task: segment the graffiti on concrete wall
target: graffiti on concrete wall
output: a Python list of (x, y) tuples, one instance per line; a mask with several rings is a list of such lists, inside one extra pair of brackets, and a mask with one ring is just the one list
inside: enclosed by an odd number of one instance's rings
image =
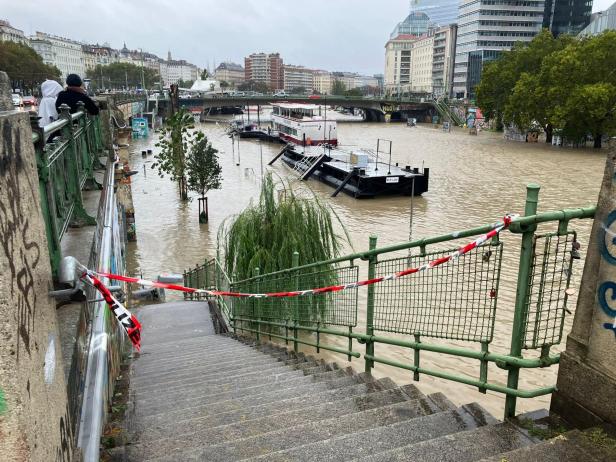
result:
[(70, 462), (72, 457), (73, 427), (71, 423), (69, 409), (67, 404), (65, 415), (61, 417), (59, 421), (60, 443), (56, 450), (56, 462)]
[[(600, 244), (600, 250), (602, 258), (612, 266), (616, 266), (616, 210), (612, 210), (608, 215), (602, 226)], [(599, 286), (597, 295), (599, 304), (603, 312), (608, 316), (613, 318), (613, 322), (609, 322), (602, 324), (605, 329), (613, 331), (616, 337), (616, 282), (612, 281), (604, 281)]]
[(18, 319), (17, 330), (18, 337), (16, 351), (18, 362), (22, 346), (30, 357), (31, 351), (30, 336), (34, 328), (36, 301), (34, 270), (40, 261), (41, 253), (39, 244), (28, 239), (31, 212), (27, 205), (34, 203), (35, 191), (36, 187), (29, 175), (22, 174), (24, 161), (19, 154), (21, 141), (20, 131), (14, 131), (9, 121), (4, 121), (0, 130), (3, 145), (0, 160), (0, 181), (3, 190), (0, 194), (0, 249), (4, 254), (8, 263), (7, 283), (11, 297), (17, 298), (16, 311)]

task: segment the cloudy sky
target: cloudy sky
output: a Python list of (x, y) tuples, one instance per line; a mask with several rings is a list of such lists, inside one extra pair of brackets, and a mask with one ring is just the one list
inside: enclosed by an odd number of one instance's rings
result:
[[(384, 45), (395, 24), (403, 19), (408, 11), (409, 0), (115, 0), (0, 0), (0, 16), (29, 35), (41, 31), (92, 43), (109, 43), (112, 47), (121, 48), (124, 41), (130, 49), (142, 48), (164, 57), (169, 49), (174, 59), (185, 59), (202, 67), (211, 67), (213, 62), (232, 61), (243, 64), (243, 57), (253, 52), (280, 52), (285, 63), (329, 70), (353, 71), (368, 74), (383, 73)], [(615, 0), (594, 0), (593, 12), (607, 8)]]

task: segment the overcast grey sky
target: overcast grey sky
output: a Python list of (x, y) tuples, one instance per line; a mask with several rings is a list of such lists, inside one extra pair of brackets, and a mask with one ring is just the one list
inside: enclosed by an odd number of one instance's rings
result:
[[(0, 16), (29, 35), (38, 30), (91, 43), (109, 43), (112, 47), (121, 48), (124, 41), (130, 49), (142, 48), (164, 57), (169, 49), (174, 59), (185, 59), (202, 67), (228, 60), (243, 64), (243, 57), (253, 52), (280, 52), (285, 63), (329, 70), (353, 71), (367, 74), (382, 73), (384, 62), (384, 46), (393, 27), (407, 15), (409, 0), (122, 0), (0, 0)], [(606, 9), (615, 0), (594, 0), (593, 11)]]

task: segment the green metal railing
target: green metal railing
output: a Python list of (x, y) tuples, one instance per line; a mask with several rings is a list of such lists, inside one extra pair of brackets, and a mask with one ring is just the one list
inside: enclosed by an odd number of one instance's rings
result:
[[(424, 374), (474, 386), (484, 393), (488, 390), (506, 394), (505, 417), (514, 417), (517, 398), (530, 398), (553, 393), (554, 386), (523, 390), (518, 387), (520, 369), (547, 367), (559, 362), (560, 354), (550, 354), (550, 347), (561, 342), (572, 268), (577, 253), (573, 246), (577, 235), (569, 229), (569, 220), (594, 218), (595, 207), (537, 213), (539, 186), (528, 185), (525, 215), (515, 219), (504, 233), (521, 236), (516, 292), (509, 353), (495, 353), (489, 349), (493, 341), (503, 255), (512, 244), (499, 235), (456, 260), (430, 270), (368, 286), (364, 310), (358, 310), (358, 289), (316, 295), (285, 298), (228, 298), (218, 302), (224, 304), (229, 324), (234, 331), (252, 332), (258, 338), (266, 336), (292, 342), (295, 350), (302, 344), (343, 354), (350, 360), (363, 356), (355, 349), (357, 343), (366, 345), (363, 354), (366, 372), (370, 373), (376, 362), (412, 371), (415, 380)], [(223, 288), (218, 284), (223, 278), (231, 291), (249, 293), (307, 289), (356, 281), (359, 277), (357, 260), (367, 261), (368, 279), (424, 264), (459, 248), (459, 243), (492, 230), (491, 224), (449, 234), (378, 248), (376, 235), (370, 238), (369, 250), (321, 262), (298, 266), (299, 255), (294, 254), (294, 267), (269, 274), (260, 274), (257, 267), (250, 279), (231, 283), (216, 258), (185, 273), (184, 281), (187, 286), (210, 289)], [(479, 377), (426, 368), (421, 365), (421, 351), (432, 352), (477, 360), (479, 364)], [(396, 361), (378, 354), (379, 343), (413, 349), (413, 363)], [(507, 384), (503, 385), (488, 379), (489, 363), (507, 371)], [(346, 349), (325, 343), (320, 338), (324, 334), (346, 338), (348, 342)], [(555, 232), (536, 234), (538, 227), (551, 224)], [(463, 342), (463, 346), (444, 345), (429, 339)], [(539, 357), (524, 357), (523, 350), (539, 350)], [(359, 312), (365, 332), (356, 332)]]
[(84, 208), (82, 197), (82, 189), (100, 187), (95, 181), (93, 173), (99, 162), (99, 157), (103, 150), (101, 130), (99, 116), (89, 116), (82, 105), (76, 113), (70, 114), (68, 106), (62, 105), (59, 120), (47, 125), (44, 129), (39, 128), (37, 117), (33, 116), (31, 120), (33, 133), (32, 138), (35, 148), (38, 172), (41, 201), (53, 274), (56, 276), (61, 257), (61, 248), (60, 243), (68, 227), (74, 225), (96, 225), (96, 220), (87, 214)]

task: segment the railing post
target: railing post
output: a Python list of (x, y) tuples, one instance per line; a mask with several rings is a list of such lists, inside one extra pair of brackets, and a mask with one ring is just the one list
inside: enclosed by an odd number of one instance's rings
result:
[(54, 191), (50, 179), (49, 157), (45, 148), (46, 142), (44, 130), (39, 127), (39, 119), (38, 115), (30, 115), (30, 120), (33, 132), (37, 133), (39, 137), (38, 142), (34, 144), (38, 174), (39, 192), (41, 199), (41, 204), (45, 225), (51, 264), (54, 277), (57, 273), (61, 258), (61, 249), (56, 210)]
[[(294, 352), (297, 353), (299, 349), (297, 340), (298, 338), (298, 330), (297, 328), (299, 315), (298, 310), (298, 305), (297, 301), (294, 297), (291, 302), (293, 305), (293, 322), (294, 326), (293, 331), (293, 342)], [(299, 252), (295, 251), (292, 255), (292, 267), (295, 268), (299, 266)], [(296, 274), (295, 281), (295, 289), (298, 290), (298, 279)]]
[[(536, 225), (529, 225), (523, 229), (518, 275), (514, 316), (512, 327), (512, 332), (510, 356), (521, 357), (522, 349), (524, 341), (524, 325), (526, 317), (526, 303), (528, 295), (530, 274), (533, 254), (533, 241)], [(540, 187), (535, 184), (528, 184), (525, 208), (525, 216), (536, 215)], [(507, 387), (517, 389), (519, 378), (519, 367), (510, 366), (508, 374)], [(517, 398), (511, 395), (507, 395), (505, 405), (505, 418), (511, 418), (515, 416), (516, 402)]]
[[(253, 299), (253, 304), (254, 309), (253, 313), (256, 314), (257, 322), (257, 327), (256, 338), (258, 342), (260, 340), (261, 326), (261, 316), (259, 299)], [(260, 275), (260, 268), (256, 267), (254, 271), (254, 276), (257, 277)], [(260, 285), (258, 279), (257, 279), (255, 291), (259, 294), (259, 287)]]
[(82, 198), (80, 183), (80, 174), (77, 159), (79, 155), (75, 138), (69, 105), (64, 104), (60, 106), (61, 117), (68, 121), (62, 130), (62, 135), (68, 142), (66, 157), (67, 157), (69, 171), (67, 175), (71, 194), (74, 204), (73, 215), (71, 221), (79, 226), (88, 225), (96, 225), (96, 220), (92, 217), (88, 215), (84, 208)]
[[(370, 337), (373, 336), (374, 330), (374, 285), (369, 285), (367, 291), (366, 323), (366, 335)], [(368, 260), (368, 279), (374, 279), (376, 272), (377, 256), (371, 255)], [(372, 356), (374, 355), (374, 342), (369, 338), (366, 342), (365, 354)], [(365, 372), (371, 375), (371, 370), (374, 366), (374, 361), (370, 359), (365, 359)], [(371, 235), (369, 239), (369, 249), (372, 250), (376, 249), (377, 241), (377, 235)]]

